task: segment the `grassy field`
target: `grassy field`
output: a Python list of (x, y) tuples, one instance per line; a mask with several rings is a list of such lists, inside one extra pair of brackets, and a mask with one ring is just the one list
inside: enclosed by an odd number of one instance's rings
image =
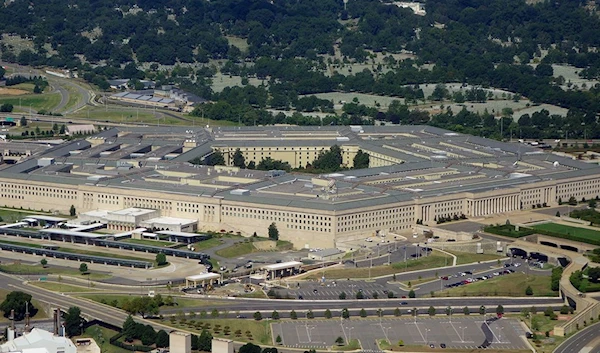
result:
[(163, 247), (168, 247), (173, 245), (176, 243), (165, 241), (156, 240), (142, 239), (134, 239), (128, 238), (130, 239), (126, 239), (118, 240), (121, 242), (128, 243), (145, 245)]
[(71, 293), (93, 292), (99, 290), (92, 287), (78, 286), (77, 285), (65, 284), (59, 282), (47, 281), (33, 281), (28, 284), (38, 287), (46, 289), (54, 292)]
[[(428, 256), (414, 260), (409, 260), (406, 264), (403, 262), (395, 263), (390, 266), (373, 266), (369, 271), (369, 268), (340, 268), (326, 269), (324, 275), (327, 279), (354, 278), (362, 278), (375, 277), (397, 273), (446, 266), (444, 265), (452, 263), (452, 258), (448, 255), (434, 251), (433, 253)], [(320, 279), (323, 274), (323, 271), (317, 271), (302, 278), (305, 279)]]
[[(32, 301), (31, 301), (33, 306), (38, 309), (37, 314), (31, 318), (33, 319), (46, 319), (49, 317), (43, 309), (43, 305), (37, 300), (32, 295)], [(0, 303), (4, 301), (6, 297), (11, 291), (3, 289), (0, 289)], [(3, 316), (0, 316), (0, 322), (9, 322), (9, 320)]]
[(193, 246), (196, 250), (197, 251), (202, 251), (219, 245), (222, 243), (221, 239), (213, 237), (209, 239), (200, 241), (193, 244)]
[(0, 208), (0, 216), (2, 219), (1, 223), (2, 222), (7, 223), (13, 223), (19, 221), (24, 218), (25, 218), (29, 215), (34, 214), (39, 214), (44, 212), (37, 211), (17, 210), (6, 208)]
[[(202, 327), (207, 328), (214, 337), (220, 337), (240, 341), (250, 341), (256, 344), (272, 344), (271, 334), (270, 329), (266, 320), (258, 321), (247, 319), (193, 319), (193, 324), (188, 318), (184, 324), (177, 319), (172, 325), (169, 320), (162, 321), (171, 326), (193, 332), (198, 335), (202, 332)], [(223, 330), (227, 325), (230, 329), (229, 335), (225, 335)], [(214, 331), (218, 324), (221, 330)], [(235, 334), (238, 329), (241, 334)], [(248, 331), (251, 336), (248, 336)]]
[(139, 261), (151, 262), (153, 261), (145, 258), (124, 255), (107, 252), (91, 251), (71, 248), (63, 247), (59, 247), (58, 251), (75, 254), (87, 255), (121, 259)]
[(589, 229), (570, 226), (554, 223), (546, 223), (533, 226), (531, 228), (542, 230), (568, 235), (579, 239), (573, 239), (585, 242), (591, 240), (596, 240), (600, 239), (600, 231)]
[[(124, 300), (131, 300), (131, 299), (138, 296), (147, 295), (147, 288), (142, 287), (139, 291), (139, 293), (132, 293), (128, 295), (122, 294), (82, 294), (78, 296), (92, 300), (99, 303), (113, 303), (115, 300), (117, 304), (116, 306), (120, 308)], [(173, 297), (176, 304), (175, 308), (181, 308), (181, 309), (197, 307), (213, 307), (221, 305), (226, 305), (228, 301), (193, 299), (177, 297)], [(168, 296), (167, 294), (162, 294), (164, 298)], [(173, 307), (165, 307), (169, 309)]]
[(33, 243), (30, 243), (15, 241), (3, 239), (0, 239), (0, 243), (8, 244), (12, 245), (23, 246), (33, 248), (41, 248), (41, 245)]
[(499, 259), (503, 257), (496, 254), (478, 254), (462, 252), (451, 251), (445, 250), (446, 251), (453, 254), (453, 255), (457, 256), (457, 265), (486, 261), (495, 260)]
[[(50, 111), (60, 103), (61, 97), (60, 93), (46, 93), (42, 94), (29, 95), (13, 96), (0, 96), (0, 104), (4, 104), (7, 103), (11, 104), (15, 107), (15, 111), (19, 110), (21, 111), (28, 112), (30, 106), (33, 111), (45, 110)], [(20, 105), (20, 109), (16, 108)]]
[[(77, 269), (57, 268), (52, 267), (52, 259), (48, 258), (49, 265), (45, 269), (40, 265), (9, 264), (0, 264), (0, 271), (3, 272), (15, 274), (32, 275), (37, 275), (44, 276), (50, 274), (60, 275), (85, 278), (89, 275), (82, 275)], [(89, 277), (92, 280), (97, 280), (111, 278), (110, 274), (90, 272)]]
[(102, 353), (131, 353), (131, 351), (110, 344), (109, 339), (119, 332), (102, 327), (98, 325), (94, 325), (89, 327), (85, 330), (83, 335), (74, 338), (93, 338), (96, 342), (100, 348)]
[(239, 242), (228, 247), (217, 251), (216, 254), (223, 257), (228, 258), (233, 258), (248, 254), (257, 251), (252, 242)]
[(435, 296), (448, 296), (452, 297), (465, 296), (525, 296), (525, 289), (530, 285), (533, 291), (533, 296), (556, 296), (557, 292), (550, 290), (551, 279), (550, 276), (546, 276), (531, 274), (528, 276), (523, 273), (514, 273), (496, 277), (483, 281), (476, 282), (459, 287), (444, 290)]

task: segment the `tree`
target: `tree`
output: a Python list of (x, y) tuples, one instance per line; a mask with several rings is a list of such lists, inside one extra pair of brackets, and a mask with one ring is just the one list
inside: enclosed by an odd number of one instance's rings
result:
[(48, 262), (44, 257), (40, 262), (43, 267), (46, 268), (46, 267), (48, 263)]
[(202, 160), (198, 163), (194, 163), (194, 160), (190, 161), (190, 163), (195, 164), (202, 164), (210, 166), (221, 165), (225, 165), (225, 160), (223, 155), (221, 151), (215, 150), (213, 153), (207, 156)]
[(344, 340), (340, 335), (335, 341), (335, 342), (338, 346), (342, 346), (344, 344)]
[(132, 340), (134, 338), (135, 334), (136, 324), (131, 315), (129, 315), (126, 319), (123, 324), (122, 332), (126, 341)]
[(502, 305), (498, 305), (496, 309), (496, 314), (499, 315), (503, 315), (504, 313), (504, 309)]
[(9, 103), (5, 103), (0, 106), (0, 112), (12, 112), (14, 107), (13, 106), (13, 105)]
[(262, 351), (260, 346), (250, 343), (246, 343), (246, 344), (240, 347), (238, 351), (238, 353), (261, 353)]
[(76, 216), (76, 209), (74, 205), (71, 205), (69, 213), (71, 214), (69, 215), (73, 217)]
[(25, 317), (26, 309), (27, 308), (30, 315), (33, 316), (37, 313), (37, 309), (31, 304), (32, 295), (19, 291), (13, 291), (7, 295), (4, 301), (0, 305), (0, 310), (4, 311), (4, 316), (8, 319), (10, 315), (12, 310), (14, 310), (14, 319), (17, 321), (21, 321)]
[(358, 291), (355, 296), (357, 300), (358, 299), (363, 299), (364, 297), (363, 293), (362, 291)]
[(342, 316), (342, 318), (347, 319), (350, 317), (350, 314), (348, 309), (347, 308), (343, 308), (341, 312)]
[(346, 294), (345, 292), (341, 292), (338, 296), (339, 299), (341, 300), (345, 300), (346, 298)]
[(367, 316), (367, 313), (365, 309), (363, 309), (365, 308), (361, 309), (359, 313), (360, 317), (364, 317), (363, 318)]
[(324, 317), (328, 319), (331, 319), (332, 318), (332, 314), (330, 310), (328, 309), (326, 309), (324, 313)]
[(312, 310), (310, 309), (309, 309), (306, 314), (306, 318), (308, 319), (312, 319), (314, 318), (314, 314)]
[(486, 307), (483, 305), (481, 307), (480, 305), (479, 311), (480, 315), (485, 315), (486, 311)]
[(272, 222), (268, 228), (268, 235), (269, 239), (276, 240), (280, 239), (279, 238), (279, 232), (275, 223), (276, 222)]
[(81, 309), (75, 306), (71, 306), (68, 311), (67, 309), (67, 313), (65, 316), (65, 333), (68, 337), (72, 337), (81, 334), (81, 330), (80, 326), (83, 322), (83, 318), (81, 316)]
[(167, 264), (168, 263), (166, 257), (167, 256), (163, 253), (158, 253), (155, 258), (155, 263), (156, 261), (157, 266), (162, 266)]
[(431, 306), (430, 306), (428, 310), (428, 314), (431, 316), (435, 316), (436, 312), (436, 311), (435, 307)]
[(408, 294), (409, 298), (415, 298), (416, 296), (416, 295), (413, 289), (411, 289)]
[(526, 291), (525, 289), (525, 293), (528, 297), (529, 296), (533, 295), (533, 288), (532, 290), (531, 286), (527, 286)]
[(79, 267), (79, 271), (83, 274), (87, 273), (88, 271), (88, 267), (86, 263), (81, 263)]
[(243, 155), (243, 154), (239, 148), (237, 148), (234, 153), (232, 158), (233, 164), (233, 166), (241, 168), (246, 168), (245, 158)]
[(298, 318), (297, 314), (295, 310), (292, 310), (290, 313), (290, 317), (292, 320), (296, 320)]
[(210, 352), (212, 348), (212, 341), (213, 337), (211, 333), (208, 330), (204, 329), (198, 338), (198, 350), (204, 351), (206, 352)]
[(27, 125), (27, 120), (25, 116), (22, 116), (20, 119), (20, 126), (22, 127), (26, 127)]
[(370, 160), (370, 156), (369, 154), (364, 152), (360, 149), (359, 149), (353, 160), (353, 168), (356, 169), (361, 169), (368, 168), (369, 166)]
[(405, 344), (403, 340), (402, 339), (398, 341), (398, 346), (400, 346), (401, 347), (405, 345), (403, 344)]
[(258, 311), (256, 311), (253, 316), (256, 321), (258, 321), (262, 320), (262, 314)]
[(275, 309), (272, 313), (271, 318), (274, 320), (278, 320), (280, 319), (280, 315), (279, 314)]
[(560, 211), (556, 211), (556, 212), (555, 216), (558, 217), (562, 216), (560, 215)]
[(280, 335), (277, 335), (276, 339), (276, 343), (279, 345), (282, 344), (282, 339)]
[(466, 315), (470, 315), (470, 310), (466, 305), (463, 309), (463, 314)]
[(167, 331), (161, 330), (157, 332), (156, 339), (156, 344), (157, 348), (164, 348), (169, 346), (169, 334), (165, 332)]

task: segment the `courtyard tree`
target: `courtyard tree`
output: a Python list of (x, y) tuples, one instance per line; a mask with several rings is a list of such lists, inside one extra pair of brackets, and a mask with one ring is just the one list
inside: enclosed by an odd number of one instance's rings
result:
[(233, 166), (241, 168), (246, 168), (245, 158), (243, 154), (239, 148), (237, 148), (234, 153), (232, 158), (233, 164)]
[(162, 266), (167, 264), (168, 263), (166, 257), (167, 256), (163, 253), (158, 253), (155, 259), (157, 266)]
[(276, 222), (274, 222), (270, 224), (268, 228), (268, 235), (269, 239), (276, 240), (280, 239), (279, 238), (279, 232), (275, 223)]
[(71, 205), (69, 212), (72, 217), (76, 216), (76, 209), (74, 205)]

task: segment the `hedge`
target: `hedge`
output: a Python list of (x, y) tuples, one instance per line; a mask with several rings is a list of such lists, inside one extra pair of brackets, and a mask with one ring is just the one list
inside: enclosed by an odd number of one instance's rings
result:
[(124, 349), (132, 351), (149, 352), (153, 350), (154, 350), (154, 348), (142, 345), (137, 345), (127, 344), (118, 340), (124, 336), (124, 333), (118, 333), (109, 339), (110, 344), (120, 347)]

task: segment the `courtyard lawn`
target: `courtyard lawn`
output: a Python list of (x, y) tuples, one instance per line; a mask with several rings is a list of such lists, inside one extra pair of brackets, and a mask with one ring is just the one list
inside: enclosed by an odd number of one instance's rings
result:
[[(45, 269), (40, 265), (20, 264), (16, 263), (10, 264), (0, 264), (0, 272), (3, 272), (11, 274), (30, 275), (34, 275), (45, 276), (50, 274), (84, 278), (88, 278), (88, 275), (82, 275), (77, 269), (63, 268), (65, 267), (56, 268), (52, 266), (52, 258), (47, 258), (49, 264)], [(107, 279), (113, 277), (109, 274), (103, 273), (89, 272), (89, 280), (96, 280)]]
[(561, 234), (568, 236), (573, 240), (584, 242), (588, 242), (593, 241), (598, 242), (600, 239), (600, 231), (585, 228), (581, 228), (554, 223), (545, 223), (537, 225), (531, 227), (534, 229), (536, 229), (549, 232)]
[(197, 251), (201, 251), (212, 248), (221, 244), (223, 242), (218, 238), (214, 237), (209, 239), (208, 239), (197, 242), (192, 245), (195, 249)]
[(118, 332), (98, 325), (94, 325), (89, 327), (84, 331), (83, 335), (74, 338), (93, 338), (96, 342), (100, 348), (101, 352), (106, 353), (130, 353), (131, 351), (122, 348), (117, 346), (112, 345), (109, 341), (111, 337), (115, 336)]
[(435, 294), (435, 296), (447, 296), (451, 297), (470, 296), (525, 296), (525, 289), (530, 285), (533, 291), (533, 296), (557, 296), (558, 292), (550, 290), (551, 277), (541, 275), (520, 273), (513, 273), (495, 277), (491, 279), (476, 282), (454, 288), (444, 290)]

